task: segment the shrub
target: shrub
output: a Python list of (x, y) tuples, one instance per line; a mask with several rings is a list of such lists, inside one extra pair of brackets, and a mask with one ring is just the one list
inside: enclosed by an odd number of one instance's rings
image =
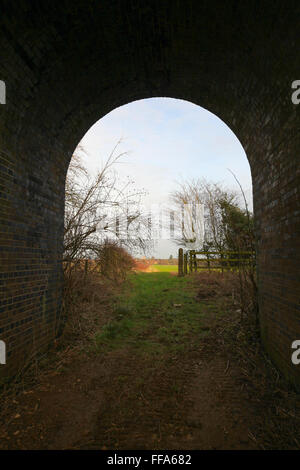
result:
[(99, 266), (101, 274), (105, 277), (116, 282), (120, 282), (124, 280), (129, 272), (134, 268), (135, 262), (132, 256), (127, 252), (125, 248), (121, 246), (118, 242), (114, 241), (106, 240), (99, 248), (97, 252), (97, 262)]

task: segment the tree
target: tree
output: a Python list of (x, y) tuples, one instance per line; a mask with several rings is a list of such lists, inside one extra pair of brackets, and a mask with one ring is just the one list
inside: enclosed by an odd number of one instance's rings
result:
[[(92, 178), (88, 173), (82, 161), (83, 148), (79, 146), (72, 158), (66, 180), (65, 207), (64, 254), (64, 261), (98, 256), (100, 246), (109, 238), (117, 240), (123, 245), (131, 249), (137, 248), (145, 250), (148, 242), (145, 218), (140, 209), (141, 202), (144, 192), (136, 189), (133, 181), (128, 178), (125, 182), (121, 182), (115, 170), (115, 166), (127, 152), (117, 153), (120, 141), (118, 141), (101, 170)], [(137, 231), (137, 224), (140, 230)]]
[(222, 225), (224, 234), (224, 241), (226, 249), (234, 251), (254, 251), (254, 222), (253, 215), (247, 211), (242, 209), (236, 205), (225, 200), (220, 200), (219, 205), (220, 204)]
[(189, 249), (202, 249), (206, 250), (212, 248), (220, 251), (225, 248), (225, 243), (224, 228), (222, 224), (222, 210), (220, 204), (221, 200), (234, 205), (236, 198), (236, 194), (232, 191), (223, 188), (221, 184), (208, 182), (204, 179), (195, 179), (197, 180), (185, 181), (182, 183), (178, 183), (178, 189), (171, 193), (171, 200), (176, 209), (175, 212), (175, 223), (177, 227), (176, 232), (180, 234), (176, 239), (178, 245), (184, 246)]

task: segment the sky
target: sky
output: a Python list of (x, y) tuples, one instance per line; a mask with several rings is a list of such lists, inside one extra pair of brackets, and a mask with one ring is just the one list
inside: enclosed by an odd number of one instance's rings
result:
[[(199, 106), (187, 101), (168, 98), (152, 98), (132, 102), (115, 109), (96, 122), (83, 137), (80, 143), (86, 151), (84, 162), (90, 173), (94, 174), (103, 164), (118, 141), (122, 139), (118, 152), (129, 152), (115, 168), (122, 179), (128, 176), (135, 181), (137, 187), (148, 192), (144, 202), (149, 206), (155, 204), (168, 204), (169, 193), (176, 188), (176, 182), (187, 179), (204, 177), (209, 181), (222, 183), (228, 188), (238, 190), (237, 184), (228, 169), (234, 172), (245, 192), (250, 209), (252, 209), (252, 184), (249, 164), (244, 149), (235, 135), (225, 123), (215, 115)], [(176, 255), (178, 247), (171, 241), (162, 240), (152, 254), (156, 257), (163, 258)]]

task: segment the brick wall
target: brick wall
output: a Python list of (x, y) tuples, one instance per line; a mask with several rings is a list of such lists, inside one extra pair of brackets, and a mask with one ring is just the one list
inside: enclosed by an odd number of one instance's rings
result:
[(244, 146), (252, 172), (257, 235), (260, 314), (264, 344), (274, 361), (293, 382), (300, 382), (300, 368), (291, 364), (291, 342), (300, 338), (299, 297), (299, 142), (300, 109), (291, 102), (291, 82), (299, 78), (300, 64), (298, 34), (299, 3), (291, 1), (288, 9), (284, 2), (274, 1), (271, 8), (262, 2), (247, 6), (246, 2), (178, 0), (140, 2), (136, 0), (91, 2), (84, 0), (40, 2), (17, 1), (3, 1), (0, 22), (0, 79), (6, 82), (6, 105), (0, 105), (0, 338), (7, 342), (8, 356), (7, 366), (0, 366), (0, 374), (16, 369), (31, 352), (47, 346), (54, 338), (61, 305), (61, 272), (60, 263), (63, 231), (64, 183), (69, 160), (75, 147), (92, 124), (117, 106), (142, 98), (164, 96), (188, 100), (213, 112), (228, 124)]

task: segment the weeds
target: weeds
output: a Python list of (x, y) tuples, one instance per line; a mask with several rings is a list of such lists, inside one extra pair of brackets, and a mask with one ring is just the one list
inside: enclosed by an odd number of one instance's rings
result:
[[(233, 295), (232, 314), (219, 317), (219, 322), (213, 332), (216, 344), (223, 349), (226, 354), (234, 358), (239, 364), (241, 375), (241, 388), (247, 388), (249, 395), (249, 399), (255, 404), (258, 414), (264, 414), (265, 421), (259, 429), (253, 430), (251, 434), (254, 441), (263, 449), (300, 449), (300, 409), (298, 395), (282, 376), (266, 354), (261, 343), (259, 325), (257, 321), (256, 311), (247, 310), (247, 315), (241, 316), (242, 308), (239, 296)], [(239, 286), (240, 279), (233, 279), (231, 285), (236, 290)], [(250, 290), (249, 299), (254, 294)], [(226, 292), (226, 286), (222, 292)]]
[(87, 350), (95, 334), (111, 317), (112, 311), (112, 299), (120, 288), (110, 281), (102, 277), (93, 269), (84, 274), (84, 266), (73, 265), (64, 270), (64, 284), (63, 301), (61, 315), (57, 320), (53, 343), (43, 352), (37, 353), (34, 347), (18, 373), (8, 379), (4, 378), (0, 384), (1, 397), (0, 406), (3, 413), (15, 398), (23, 391), (32, 387), (39, 382), (51, 371), (62, 373), (65, 369), (68, 362), (74, 355), (79, 354)]
[[(190, 280), (174, 277), (166, 273), (142, 273), (132, 276), (124, 285), (122, 292), (118, 299), (113, 312), (114, 319), (101, 329), (94, 337), (93, 345), (94, 351), (103, 352), (120, 347), (127, 347), (135, 349), (142, 355), (162, 356), (170, 352), (179, 353), (197, 343), (205, 336), (209, 334), (209, 330), (206, 326), (205, 314), (202, 310), (200, 305), (195, 297), (195, 287), (190, 288)], [(212, 312), (212, 316), (217, 316), (216, 312)]]
[(119, 321), (114, 321), (110, 322), (103, 326), (101, 332), (97, 333), (95, 337), (96, 350), (99, 350), (102, 345), (108, 345), (112, 346), (114, 342), (119, 341), (130, 335), (134, 324), (131, 320), (125, 318)]
[[(65, 394), (69, 389), (69, 380), (73, 381), (79, 357), (83, 359), (80, 378), (82, 385), (86, 378), (85, 364), (93, 364), (90, 377), (92, 384), (100, 362), (102, 371), (109, 370), (109, 389), (100, 380), (99, 393), (109, 390), (107, 407), (101, 409), (104, 441), (110, 444), (106, 430), (112, 429), (111, 422), (124, 424), (128, 436), (128, 424), (135, 415), (144, 417), (146, 408), (151, 419), (156, 420), (157, 410), (171, 422), (178, 403), (182, 403), (180, 428), (190, 431), (184, 422), (189, 403), (184, 401), (184, 389), (187, 384), (191, 395), (195, 376), (194, 366), (200, 367), (198, 378), (200, 382), (210, 369), (219, 374), (218, 366), (214, 367), (215, 354), (226, 358), (222, 377), (229, 377), (232, 369), (238, 374), (232, 378), (234, 386), (240, 387), (243, 399), (251, 411), (246, 415), (250, 418), (255, 415), (255, 428), (251, 425), (249, 435), (255, 443), (255, 448), (299, 448), (299, 421), (300, 411), (296, 395), (284, 382), (263, 353), (255, 327), (254, 317), (245, 316), (242, 321), (238, 298), (236, 291), (239, 281), (235, 273), (201, 273), (185, 278), (174, 277), (166, 273), (132, 274), (126, 282), (116, 288), (112, 282), (105, 280), (98, 273), (90, 273), (80, 285), (72, 304), (73, 311), (52, 353), (41, 359), (38, 365), (40, 380), (45, 367), (45, 384), (51, 375), (63, 374), (71, 369), (67, 380), (60, 376), (55, 383), (65, 382)], [(217, 406), (218, 393), (212, 391), (216, 383), (214, 375), (211, 388), (213, 396), (211, 404)], [(40, 432), (40, 416), (32, 416), (36, 434)], [(226, 394), (221, 396), (225, 405), (234, 406), (234, 402)], [(161, 432), (165, 432), (167, 437), (174, 433), (174, 429), (167, 430), (162, 427)], [(15, 428), (11, 428), (9, 444), (13, 443)], [(9, 418), (14, 414), (11, 395)], [(219, 427), (219, 407), (215, 413), (217, 423)], [(148, 428), (142, 428), (147, 438)], [(135, 436), (136, 427), (129, 431)], [(28, 389), (28, 383), (23, 382), (23, 387)], [(86, 357), (80, 356), (83, 348)], [(205, 385), (201, 390), (205, 393)], [(201, 395), (199, 401), (204, 401)]]

